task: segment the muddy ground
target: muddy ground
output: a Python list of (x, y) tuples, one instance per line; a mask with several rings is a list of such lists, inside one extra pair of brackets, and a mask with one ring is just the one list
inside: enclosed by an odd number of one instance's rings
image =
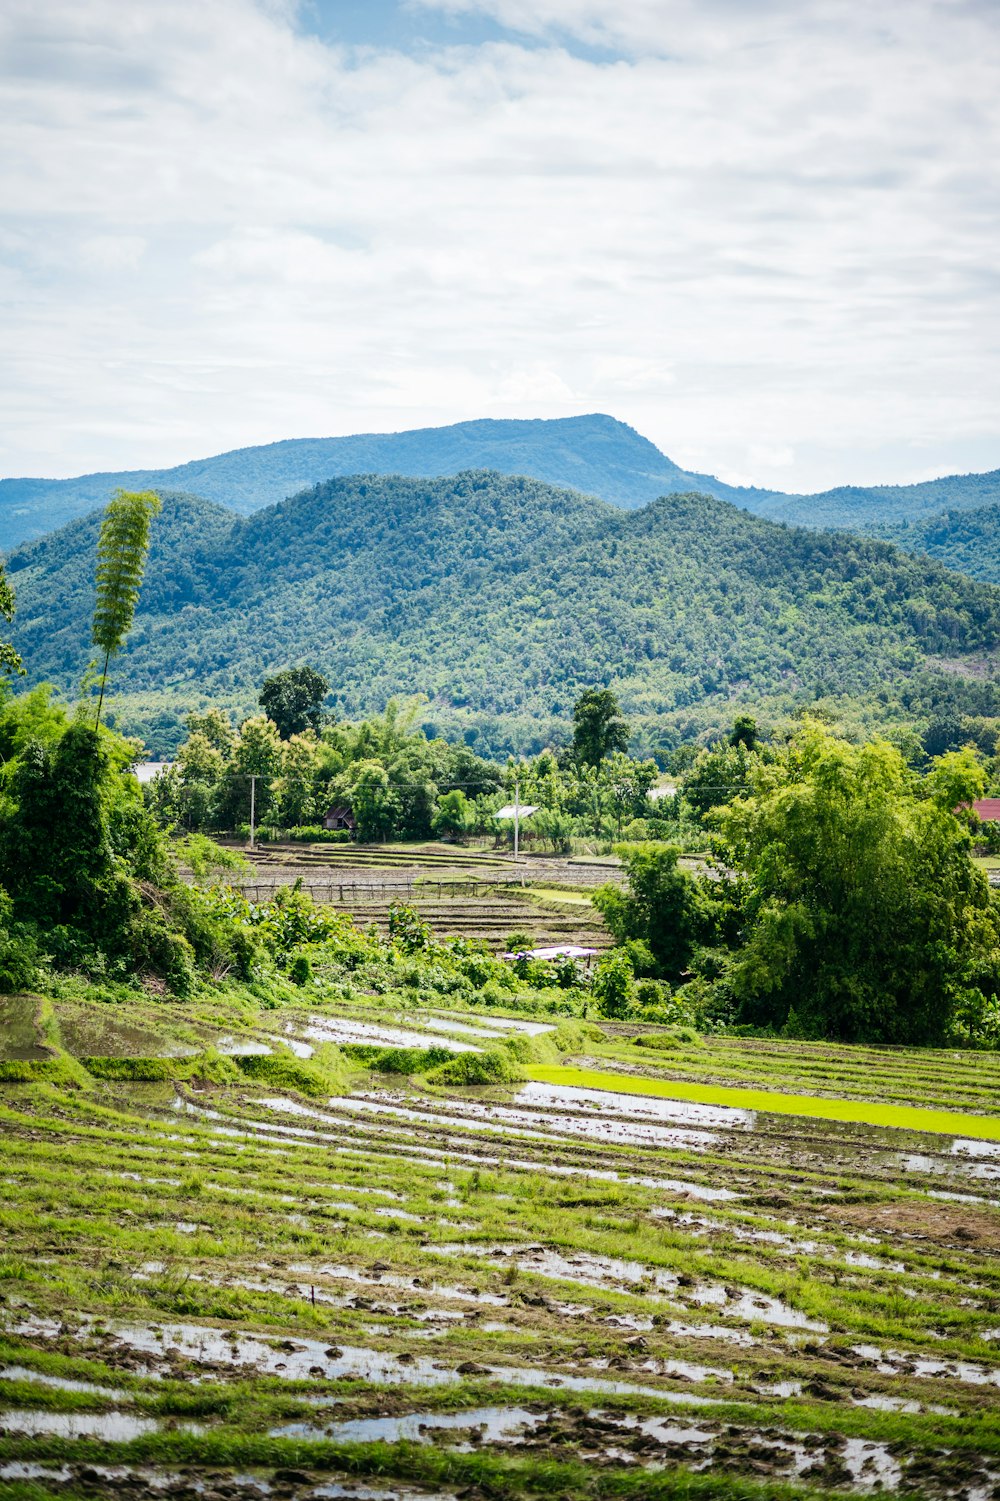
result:
[[(891, 1494), (983, 1500), (1000, 1495), (1000, 1148), (999, 1144), (533, 1084), (491, 1089), (434, 1089), (418, 1081), (360, 1073), (343, 1092), (317, 1101), (259, 1084), (95, 1082), (88, 1090), (57, 1083), (6, 1085), (0, 1095), (0, 1495), (253, 1497), (527, 1497), (731, 1495)], [(373, 1005), (366, 1018), (357, 1006), (261, 1014), (232, 1045), (270, 1036), (308, 1050), (322, 1036), (428, 1033), (461, 1050), (495, 1034), (505, 1020), (494, 1013), (434, 1016)], [(914, 1092), (946, 1101), (975, 1087), (942, 1056), (913, 1061)], [(202, 1044), (196, 1016), (177, 1032), (165, 1008), (152, 1031), (169, 1050)], [(94, 1046), (91, 1013), (66, 1004), (66, 1039)], [(795, 1067), (851, 1071), (845, 1049), (823, 1061), (797, 1053)], [(605, 1070), (628, 1039), (612, 1033), (592, 1050)], [(897, 1058), (886, 1088), (905, 1088), (905, 1067)]]

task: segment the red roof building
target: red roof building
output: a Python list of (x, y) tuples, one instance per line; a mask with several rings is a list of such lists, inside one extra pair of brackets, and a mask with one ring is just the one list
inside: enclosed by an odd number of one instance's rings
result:
[(985, 798), (972, 803), (971, 807), (977, 818), (983, 823), (1000, 823), (1000, 798)]

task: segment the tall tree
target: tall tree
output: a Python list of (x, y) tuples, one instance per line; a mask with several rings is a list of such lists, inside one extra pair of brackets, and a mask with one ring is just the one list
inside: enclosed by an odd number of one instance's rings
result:
[(626, 890), (612, 883), (598, 888), (592, 899), (619, 944), (638, 939), (649, 947), (659, 976), (675, 982), (688, 966), (695, 945), (709, 936), (712, 926), (711, 900), (686, 871), (677, 866), (678, 849), (667, 844), (648, 843), (618, 847), (629, 880)]
[(954, 1027), (977, 1031), (1000, 981), (997, 916), (984, 874), (972, 865), (966, 820), (953, 810), (981, 795), (984, 774), (968, 751), (940, 757), (925, 780), (914, 776), (895, 747), (882, 740), (857, 747), (834, 737), (821, 723), (809, 722), (777, 763), (749, 765), (749, 792), (718, 813), (727, 863), (747, 874), (743, 921), (744, 946), (736, 955), (727, 981), (743, 1022), (849, 1041), (941, 1045)]
[(627, 752), (629, 737), (628, 726), (621, 714), (616, 695), (609, 689), (588, 689), (580, 696), (574, 707), (573, 755), (578, 762), (596, 767), (609, 755), (616, 751)]
[(99, 725), (105, 692), (110, 658), (119, 651), (131, 627), (140, 592), (148, 549), (151, 518), (161, 510), (161, 498), (154, 492), (128, 492), (118, 489), (106, 509), (99, 538), (96, 583), (97, 597), (93, 625), (93, 644), (105, 653), (95, 727)]
[(329, 683), (322, 675), (309, 666), (300, 666), (282, 671), (266, 679), (262, 687), (258, 701), (265, 714), (278, 728), (281, 739), (286, 741), (310, 729), (318, 733), (323, 723), (322, 702), (329, 692)]
[[(0, 641), (0, 674), (15, 673), (23, 676), (24, 669), (19, 655), (10, 643)], [(13, 619), (15, 604), (14, 592), (5, 575), (2, 565), (0, 565), (0, 616), (9, 624)]]

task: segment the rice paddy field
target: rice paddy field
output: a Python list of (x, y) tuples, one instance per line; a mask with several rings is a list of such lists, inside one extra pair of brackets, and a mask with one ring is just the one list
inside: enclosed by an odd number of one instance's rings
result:
[[(191, 1001), (5, 997), (0, 1006), (0, 1497), (331, 1498), (777, 1498), (882, 1494), (981, 1501), (1000, 1495), (1000, 1064), (997, 1054), (897, 1051), (684, 1035), (657, 1028), (542, 1015), (480, 1001), (329, 992), (318, 984), (281, 1004), (221, 993)], [(471, 1087), (462, 1066), (506, 1043), (521, 1078)]]

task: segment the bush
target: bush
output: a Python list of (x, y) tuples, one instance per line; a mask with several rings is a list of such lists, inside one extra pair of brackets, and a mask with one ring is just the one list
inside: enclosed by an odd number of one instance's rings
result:
[(523, 1070), (506, 1048), (497, 1048), (478, 1053), (465, 1053), (452, 1057), (449, 1062), (433, 1071), (428, 1077), (428, 1083), (476, 1086), (522, 1082), (526, 1076)]
[(624, 843), (647, 842), (651, 837), (650, 821), (640, 817), (634, 819), (624, 827), (621, 836)]
[(634, 1045), (641, 1047), (659, 1051), (666, 1051), (675, 1050), (681, 1046), (681, 1040), (675, 1035), (671, 1033), (664, 1033), (660, 1034), (645, 1034), (634, 1039)]
[(592, 991), (601, 1015), (613, 1018), (622, 1018), (627, 1015), (635, 1000), (635, 987), (633, 970), (627, 954), (620, 950), (613, 950), (599, 960), (592, 985)]
[(516, 930), (508, 934), (506, 941), (508, 952), (517, 953), (531, 950), (535, 945), (534, 936), (523, 930)]
[(637, 1005), (643, 1009), (653, 1006), (660, 1006), (669, 1002), (672, 995), (672, 989), (667, 982), (645, 978), (639, 980), (636, 989), (636, 995)]
[(661, 1051), (672, 1051), (682, 1046), (701, 1045), (703, 1041), (697, 1031), (690, 1027), (681, 1025), (675, 1027), (669, 1032), (641, 1035), (635, 1039), (635, 1046)]
[(449, 1048), (441, 1046), (432, 1046), (426, 1049), (382, 1046), (375, 1044), (341, 1044), (341, 1050), (345, 1056), (376, 1072), (413, 1076), (448, 1061), (454, 1056)]
[(23, 924), (10, 922), (11, 901), (6, 892), (0, 891), (0, 993), (10, 993), (32, 989), (38, 983), (40, 956), (36, 937), (31, 928)]
[(432, 938), (430, 926), (422, 920), (414, 909), (402, 905), (389, 907), (389, 929), (390, 939), (406, 953), (414, 953), (427, 950), (431, 945)]
[(299, 954), (294, 958), (289, 969), (289, 977), (295, 984), (304, 985), (310, 982), (313, 976), (312, 966), (308, 956)]
[(232, 1060), (244, 1076), (284, 1090), (291, 1090), (313, 1098), (328, 1096), (340, 1086), (347, 1075), (339, 1049), (328, 1045), (321, 1054), (311, 1059), (300, 1059), (289, 1053), (239, 1056)]
[(511, 972), (505, 968), (502, 975), (497, 975), (482, 986), (477, 997), (479, 1004), (489, 1007), (505, 1007), (511, 1005), (511, 992), (514, 978)]
[(626, 954), (632, 967), (633, 973), (638, 977), (651, 977), (656, 974), (658, 967), (657, 961), (649, 945), (645, 940), (632, 938), (620, 945), (622, 952)]

